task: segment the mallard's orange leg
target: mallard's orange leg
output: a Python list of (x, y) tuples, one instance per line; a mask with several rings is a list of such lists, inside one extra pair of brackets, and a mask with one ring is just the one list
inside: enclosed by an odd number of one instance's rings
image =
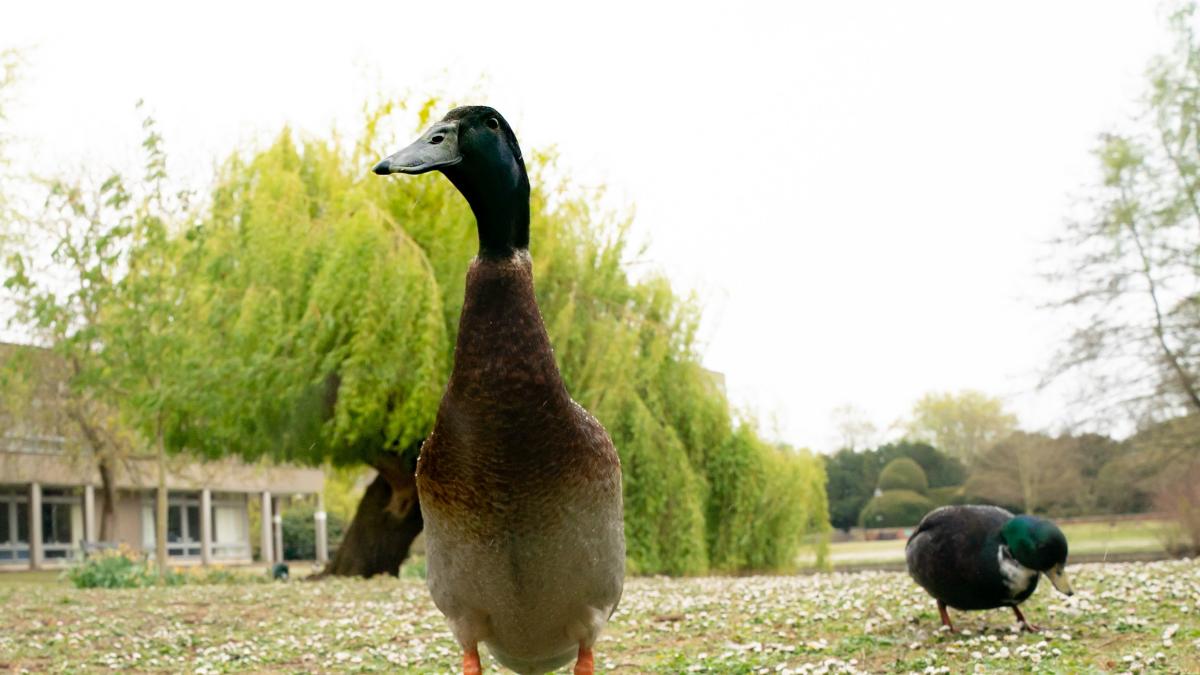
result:
[(479, 654), (476, 647), (465, 650), (463, 657), (463, 675), (482, 675), (482, 668)]
[(1013, 605), (1013, 609), (1019, 622), (1020, 622), (1022, 629), (1026, 630), (1032, 633), (1036, 633), (1041, 631), (1040, 627), (1030, 624), (1016, 605)]
[(947, 611), (947, 605), (942, 601), (938, 599), (937, 605), (942, 621), (942, 625), (948, 627), (951, 633), (955, 633), (957, 632), (952, 624)]
[(574, 675), (594, 675), (594, 658), (592, 650), (581, 645), (579, 650), (576, 664), (574, 668)]

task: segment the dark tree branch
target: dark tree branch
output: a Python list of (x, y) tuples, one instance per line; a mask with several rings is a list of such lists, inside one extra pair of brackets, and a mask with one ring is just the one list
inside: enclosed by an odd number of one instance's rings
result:
[(1196, 413), (1200, 413), (1200, 396), (1189, 373), (1184, 369), (1177, 354), (1167, 343), (1163, 317), (1158, 296), (1157, 286), (1152, 270), (1152, 263), (1131, 217), (1125, 223), (1135, 245), (1142, 263), (1142, 272), (1147, 284), (1147, 290), (1153, 306), (1155, 318), (1154, 333), (1163, 355), (1178, 379), (1180, 386)]

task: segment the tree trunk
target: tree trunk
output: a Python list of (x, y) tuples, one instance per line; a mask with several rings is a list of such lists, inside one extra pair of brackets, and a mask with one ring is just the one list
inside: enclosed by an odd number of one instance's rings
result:
[(156, 431), (158, 475), (156, 494), (156, 559), (160, 576), (166, 576), (169, 571), (169, 565), (167, 549), (167, 536), (168, 502), (166, 483), (165, 452), (161, 423)]
[(84, 403), (73, 399), (67, 405), (68, 416), (73, 419), (89, 444), (96, 461), (101, 480), (101, 487), (104, 500), (99, 516), (99, 541), (107, 542), (114, 541), (116, 534), (116, 505), (115, 469), (117, 448), (115, 444), (107, 443), (100, 427), (84, 411)]
[(116, 529), (116, 513), (115, 509), (116, 497), (116, 490), (111, 457), (101, 457), (98, 462), (98, 467), (101, 480), (101, 488), (103, 500), (99, 515), (99, 541), (106, 542), (114, 541)]
[(398, 455), (387, 455), (370, 464), (380, 473), (367, 489), (335, 555), (321, 575), (370, 577), (379, 574), (398, 575), (401, 563), (407, 558), (412, 542), (422, 530), (423, 522), (417, 497), (413, 462)]

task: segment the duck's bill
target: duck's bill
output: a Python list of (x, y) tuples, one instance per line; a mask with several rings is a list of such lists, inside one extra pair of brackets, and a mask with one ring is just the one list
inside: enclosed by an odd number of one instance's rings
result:
[(409, 146), (389, 156), (380, 162), (373, 168), (373, 172), (380, 175), (387, 175), (397, 173), (415, 175), (455, 165), (463, 160), (458, 148), (456, 128), (452, 126), (435, 126)]
[(1063, 566), (1060, 565), (1044, 572), (1045, 576), (1049, 579), (1055, 588), (1062, 593), (1068, 596), (1073, 595), (1073, 590)]

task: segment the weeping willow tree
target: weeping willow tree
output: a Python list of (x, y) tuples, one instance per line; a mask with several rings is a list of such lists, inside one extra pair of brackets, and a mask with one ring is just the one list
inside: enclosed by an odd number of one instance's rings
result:
[[(195, 385), (175, 392), (169, 442), (176, 449), (312, 464), (369, 464), (380, 474), (366, 492), (329, 571), (337, 575), (395, 574), (421, 524), (412, 473), (421, 441), (429, 431), (450, 370), (467, 265), (477, 249), (473, 215), (449, 182), (436, 175), (401, 181), (378, 179), (368, 169), (396, 141), (380, 137), (381, 123), (403, 107), (388, 104), (370, 114), (360, 141), (298, 139), (286, 129), (269, 148), (230, 159), (223, 168), (203, 225), (188, 232), (197, 258), (196, 273), (180, 282), (191, 338), (179, 362)], [(699, 313), (694, 301), (679, 297), (663, 278), (632, 279), (621, 265), (628, 252), (627, 222), (596, 210), (594, 196), (549, 179), (554, 158), (535, 152), (531, 160), (531, 246), (538, 299), (568, 390), (607, 426), (623, 465), (628, 556), (634, 572), (679, 574), (788, 567), (804, 535), (827, 528), (823, 469), (809, 454), (772, 447), (733, 412), (714, 376), (702, 368), (696, 342)], [(436, 102), (429, 101), (416, 114), (423, 128)]]

